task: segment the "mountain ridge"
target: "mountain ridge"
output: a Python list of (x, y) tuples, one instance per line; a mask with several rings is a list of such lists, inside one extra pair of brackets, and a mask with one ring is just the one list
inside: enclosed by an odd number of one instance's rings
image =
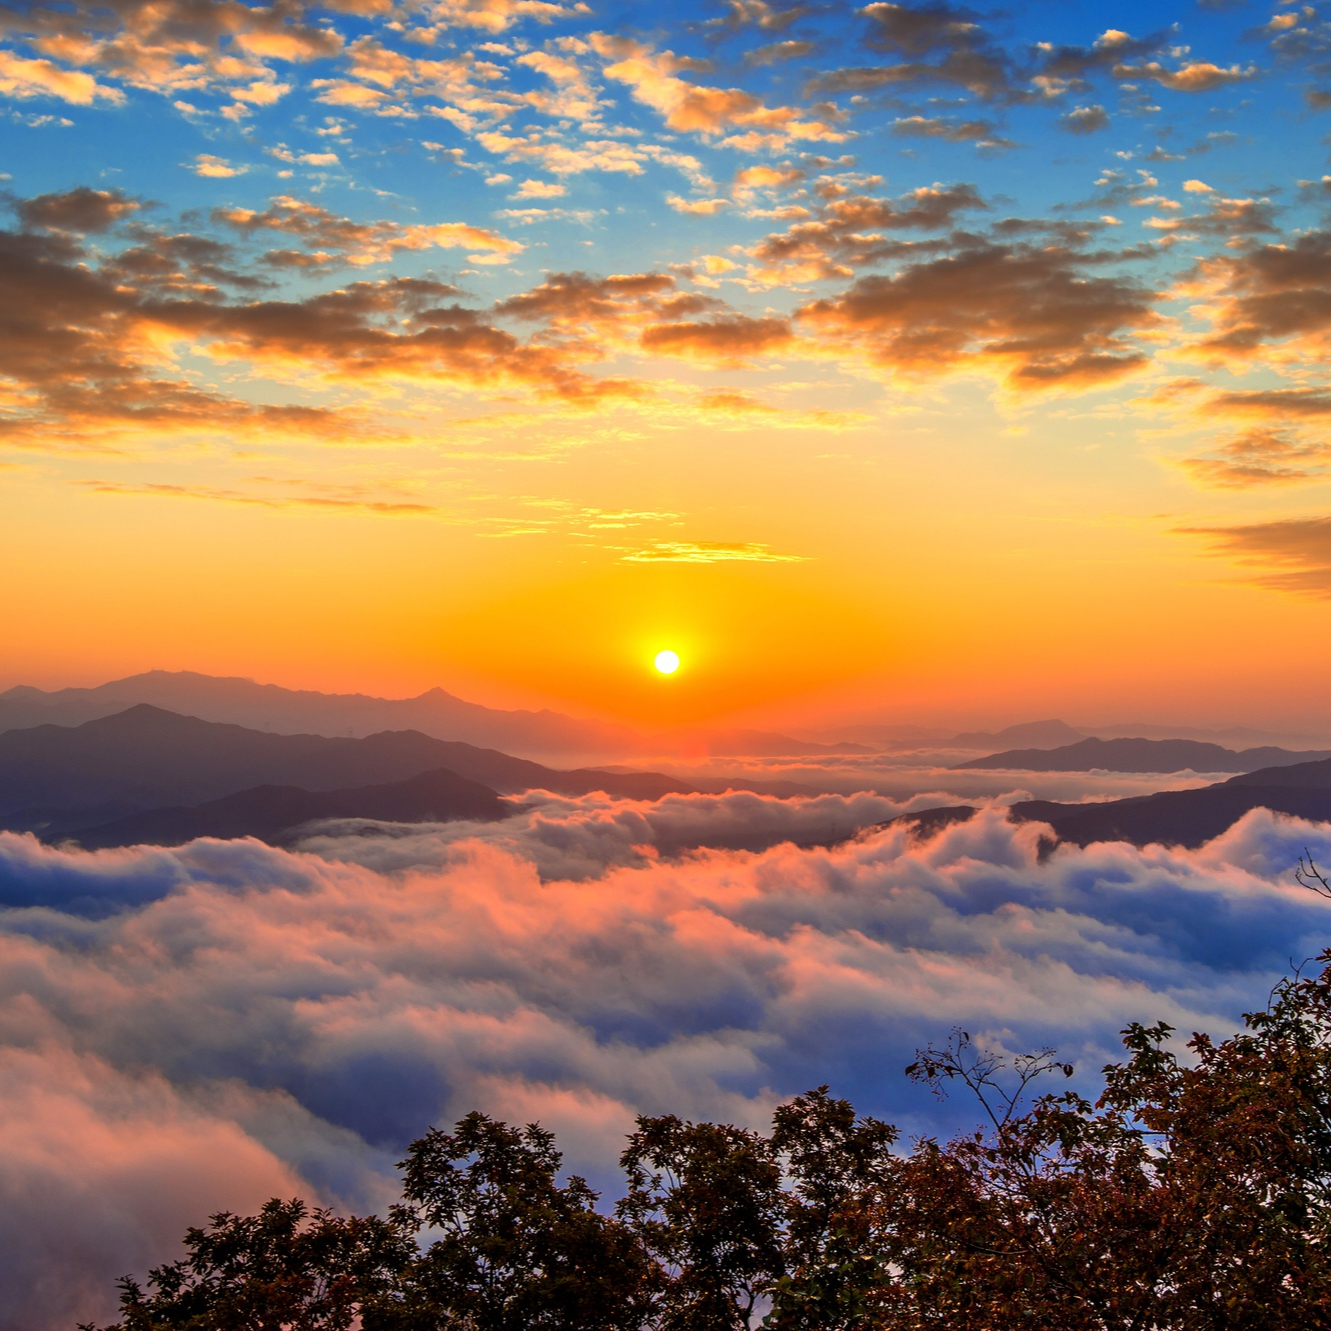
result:
[(1331, 751), (1296, 751), (1266, 745), (1237, 752), (1212, 743), (1182, 739), (1114, 738), (1089, 737), (1055, 749), (1026, 748), (996, 753), (955, 765), (951, 770), (1009, 770), (1082, 772), (1096, 770), (1163, 774), (1186, 771), (1247, 773), (1273, 767), (1331, 758)]
[(289, 845), (295, 838), (289, 834), (312, 822), (331, 819), (363, 819), (385, 822), (499, 821), (512, 814), (494, 790), (444, 769), (435, 769), (403, 781), (365, 787), (315, 792), (294, 786), (258, 786), (198, 805), (156, 808), (79, 831), (75, 839), (87, 850), (143, 844), (178, 845), (203, 837), (226, 839), (253, 837), (275, 845)]
[(609, 773), (590, 768), (561, 770), (465, 742), (440, 740), (415, 731), (386, 731), (362, 738), (274, 734), (178, 714), (141, 703), (122, 712), (68, 728), (49, 724), (0, 733), (0, 827), (57, 835), (156, 808), (204, 803), (259, 785), (297, 786), (314, 792), (392, 783), (441, 767), (504, 795), (538, 787), (574, 797), (600, 790), (626, 798), (655, 799), (669, 793), (691, 793), (696, 787), (663, 774), (647, 772)]
[(502, 710), (470, 702), (436, 686), (408, 699), (388, 699), (365, 694), (331, 694), (261, 683), (240, 677), (154, 670), (92, 687), (46, 691), (22, 684), (0, 693), (0, 733), (45, 724), (72, 726), (113, 715), (142, 703), (206, 720), (279, 733), (311, 733), (340, 738), (361, 738), (387, 730), (416, 730), (437, 739), (462, 741), (533, 759), (619, 759), (699, 750), (721, 756), (804, 756), (873, 752), (860, 744), (815, 742), (760, 730), (692, 728), (675, 734), (649, 735), (625, 725), (573, 717), (553, 710)]
[[(1195, 849), (1227, 830), (1250, 810), (1264, 807), (1275, 813), (1320, 822), (1331, 822), (1331, 758), (1265, 768), (1201, 788), (1160, 792), (1123, 799), (1075, 804), (1040, 800), (1022, 801), (1009, 806), (1009, 816), (1016, 822), (1040, 821), (1052, 827), (1055, 841), (1086, 846), (1096, 842), (1125, 840), (1139, 847), (1156, 843)], [(938, 806), (901, 816), (889, 822), (913, 825), (926, 835), (951, 823), (966, 821), (976, 813), (974, 805)]]

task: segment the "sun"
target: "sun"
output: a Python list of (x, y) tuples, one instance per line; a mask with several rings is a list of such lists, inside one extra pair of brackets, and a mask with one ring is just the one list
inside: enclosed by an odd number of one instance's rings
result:
[(656, 670), (662, 674), (669, 675), (675, 673), (680, 665), (680, 659), (677, 653), (672, 650), (662, 650), (655, 656), (654, 663)]

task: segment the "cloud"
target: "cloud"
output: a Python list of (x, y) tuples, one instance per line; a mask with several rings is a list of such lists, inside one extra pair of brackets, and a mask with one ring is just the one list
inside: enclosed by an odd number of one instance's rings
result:
[(869, 413), (823, 409), (801, 409), (771, 405), (747, 393), (734, 390), (722, 390), (701, 395), (696, 404), (712, 423), (719, 417), (750, 425), (757, 416), (766, 427), (789, 428), (813, 428), (821, 430), (842, 430), (870, 424), (874, 418)]
[(342, 495), (267, 495), (247, 493), (216, 487), (194, 487), (163, 483), (133, 484), (100, 480), (85, 480), (76, 483), (96, 494), (193, 499), (272, 509), (306, 508), (363, 513), (378, 516), (418, 516), (438, 512), (436, 506), (416, 502), (372, 499)]
[(816, 11), (810, 6), (797, 3), (787, 4), (772, 4), (765, 0), (726, 0), (725, 24), (732, 29), (755, 27), (765, 31), (783, 31), (801, 18)]
[(1227, 68), (1203, 61), (1186, 62), (1176, 69), (1171, 70), (1154, 61), (1134, 65), (1124, 64), (1116, 66), (1114, 72), (1117, 77), (1126, 79), (1149, 80), (1171, 90), (1192, 93), (1208, 92), (1225, 85), (1249, 80), (1256, 76), (1256, 70), (1250, 67), (1245, 69), (1235, 64)]
[(594, 171), (639, 175), (643, 173), (643, 162), (649, 157), (644, 148), (615, 139), (588, 139), (573, 147), (545, 137), (535, 129), (524, 136), (495, 130), (477, 132), (476, 139), (485, 149), (511, 163), (531, 163), (556, 175), (571, 175)]
[(1287, 430), (1258, 428), (1241, 432), (1207, 454), (1187, 458), (1181, 464), (1200, 484), (1223, 489), (1245, 489), (1275, 484), (1302, 482), (1322, 477), (1331, 461), (1331, 445), (1324, 441), (1311, 441)]
[(388, 261), (398, 250), (419, 251), (434, 248), (463, 248), (504, 258), (524, 252), (524, 245), (490, 230), (461, 222), (405, 225), (388, 222), (359, 223), (339, 216), (315, 204), (289, 196), (278, 196), (262, 211), (236, 207), (213, 209), (212, 219), (247, 235), (269, 230), (296, 237), (305, 245), (302, 251), (273, 251), (266, 258), (276, 267), (306, 267), (340, 263), (362, 266)]
[(476, 28), (495, 33), (502, 32), (519, 20), (531, 19), (544, 24), (586, 12), (586, 6), (581, 4), (563, 5), (545, 0), (432, 0), (429, 8), (434, 21), (441, 24)]
[(1221, 527), (1187, 526), (1176, 528), (1180, 533), (1205, 538), (1213, 553), (1251, 571), (1249, 580), (1267, 588), (1325, 599), (1331, 596), (1331, 517), (1307, 517)]
[(815, 43), (802, 40), (785, 40), (750, 49), (745, 55), (746, 63), (757, 66), (771, 65), (811, 55), (817, 49)]
[(542, 199), (562, 197), (568, 192), (565, 185), (533, 179), (529, 179), (522, 182), (515, 194), (509, 197), (517, 199)]
[(495, 311), (502, 316), (546, 324), (556, 331), (576, 331), (581, 335), (594, 328), (606, 334), (626, 323), (657, 319), (665, 312), (697, 312), (710, 303), (697, 297), (679, 295), (674, 276), (661, 273), (614, 274), (601, 278), (581, 272), (552, 273), (539, 286), (499, 303)]
[(814, 91), (853, 92), (875, 88), (943, 83), (958, 86), (985, 100), (1004, 100), (1018, 96), (1012, 61), (992, 40), (971, 11), (940, 2), (921, 5), (874, 2), (859, 11), (870, 21), (864, 44), (871, 50), (903, 58), (893, 64), (849, 67), (822, 74), (810, 85)]
[(141, 204), (117, 190), (97, 190), (84, 186), (60, 193), (50, 193), (19, 201), (15, 206), (21, 222), (26, 229), (46, 229), (84, 234), (105, 232), (140, 209)]
[(1331, 232), (1319, 228), (1274, 244), (1262, 245), (1233, 256), (1216, 255), (1201, 262), (1192, 281), (1182, 287), (1182, 293), (1195, 299), (1198, 313), (1210, 324), (1212, 332), (1193, 343), (1195, 351), (1205, 358), (1251, 365), (1254, 359), (1284, 361), (1301, 358), (1318, 365), (1325, 357), (1331, 325)]
[(802, 562), (806, 557), (773, 552), (768, 545), (758, 543), (676, 542), (655, 542), (649, 546), (625, 555), (623, 561), (642, 563), (675, 562), (708, 564), (722, 562)]
[[(1010, 1050), (1055, 1043), (1080, 1068), (1078, 1087), (1089, 1091), (1127, 1021), (1164, 1019), (1179, 1029), (1226, 1032), (1288, 966), (1322, 945), (1331, 908), (1289, 881), (1300, 851), (1331, 859), (1331, 830), (1257, 812), (1196, 853), (1105, 844), (1038, 857), (1038, 827), (1012, 828), (996, 809), (923, 842), (899, 826), (803, 850), (777, 838), (835, 839), (901, 807), (873, 795), (786, 802), (733, 794), (640, 802), (531, 796), (517, 819), (491, 828), (381, 827), (371, 835), (324, 835), (297, 854), (246, 841), (82, 854), (0, 835), (0, 951), (0, 1076), (7, 1145), (0, 1167), (7, 1328), (42, 1331), (109, 1314), (114, 1277), (172, 1257), (182, 1228), (225, 1206), (247, 1211), (274, 1192), (364, 1208), (383, 1204), (402, 1144), (425, 1127), (474, 1108), (556, 1128), (575, 1168), (613, 1191), (619, 1136), (639, 1111), (762, 1123), (777, 1099), (823, 1082), (911, 1132), (935, 1132), (972, 1121), (970, 1105), (935, 1103), (899, 1075), (914, 1050), (955, 1023)], [(120, 890), (125, 899), (114, 913), (81, 911), (80, 901)], [(58, 881), (64, 894), (45, 905), (27, 905)], [(693, 849), (700, 840), (768, 849)]]
[(793, 142), (841, 142), (848, 136), (832, 123), (831, 112), (815, 117), (796, 107), (768, 105), (755, 95), (738, 88), (723, 89), (690, 83), (677, 75), (697, 67), (695, 62), (626, 38), (598, 32), (589, 38), (593, 49), (607, 61), (605, 77), (628, 85), (635, 99), (661, 113), (667, 128), (714, 138), (725, 135), (723, 142), (738, 147), (779, 149)]
[(893, 200), (874, 198), (852, 184), (826, 178), (816, 185), (817, 206), (814, 215), (797, 221), (784, 232), (770, 234), (748, 251), (756, 262), (752, 277), (767, 285), (851, 276), (854, 269), (909, 251), (912, 245), (885, 238), (881, 233), (911, 230), (936, 230), (950, 225), (959, 213), (988, 207), (970, 184), (921, 186)]
[(198, 154), (191, 168), (197, 176), (213, 179), (231, 178), (244, 173), (248, 168), (244, 166), (233, 166), (225, 160), (212, 154)]
[(919, 114), (895, 119), (892, 123), (892, 133), (898, 137), (938, 138), (951, 142), (975, 142), (992, 147), (1006, 147), (1013, 146), (1010, 141), (996, 135), (994, 122), (983, 120), (958, 120), (946, 117), (928, 117)]
[(43, 96), (53, 97), (77, 105), (89, 105), (99, 99), (116, 103), (124, 102), (124, 94), (119, 90), (105, 86), (84, 72), (67, 70), (46, 59), (26, 59), (0, 48), (0, 95), (21, 99)]
[(1148, 364), (1149, 357), (1132, 342), (1132, 335), (1155, 327), (1154, 294), (1124, 277), (1091, 275), (1080, 268), (1077, 254), (1055, 244), (1033, 246), (978, 243), (944, 257), (906, 264), (893, 276), (864, 276), (839, 296), (812, 302), (796, 312), (800, 325), (850, 351), (856, 348), (873, 363), (889, 371), (923, 376), (954, 371), (991, 373), (1015, 391), (1038, 391), (1066, 386), (1084, 388), (1117, 380)]
[(1079, 106), (1068, 112), (1060, 118), (1060, 126), (1069, 132), (1076, 134), (1088, 134), (1097, 132), (1108, 127), (1110, 123), (1110, 119), (1103, 106), (1097, 105)]
[(75, 2), (67, 6), (8, 7), (0, 19), (0, 36), (28, 46), (41, 57), (29, 60), (0, 49), (0, 90), (19, 97), (44, 93), (83, 105), (98, 99), (124, 101), (124, 92), (96, 81), (98, 75), (136, 88), (174, 96), (189, 89), (225, 92), (262, 105), (282, 94), (268, 62), (306, 62), (335, 56), (342, 50), (342, 37), (328, 25), (300, 23), (307, 6), (300, 2), (260, 6), (225, 3), (198, 4), (188, 0), (116, 0), (109, 5)]
[(234, 1120), (190, 1100), (158, 1074), (115, 1068), (103, 1059), (37, 1038), (26, 1048), (11, 1040), (0, 1053), (0, 1129), (6, 1138), (6, 1161), (0, 1169), (0, 1281), (6, 1292), (0, 1325), (13, 1329), (67, 1326), (93, 1309), (108, 1313), (107, 1285), (128, 1270), (141, 1271), (175, 1251), (185, 1227), (201, 1221), (200, 1207), (250, 1213), (272, 1195), (292, 1195), (309, 1186)]
[(1201, 93), (1255, 77), (1257, 70), (1233, 65), (1226, 68), (1209, 61), (1184, 59), (1176, 67), (1170, 68), (1158, 60), (1142, 58), (1167, 51), (1174, 58), (1185, 54), (1172, 46), (1176, 34), (1170, 28), (1137, 39), (1121, 29), (1108, 29), (1089, 47), (1063, 46), (1041, 43), (1038, 48), (1041, 58), (1034, 83), (1047, 94), (1057, 94), (1068, 87), (1087, 88), (1090, 75), (1107, 72), (1119, 80), (1149, 81), (1174, 91)]
[(731, 205), (731, 201), (724, 198), (717, 198), (688, 200), (671, 193), (666, 199), (667, 205), (677, 212), (698, 216), (712, 216)]
[[(556, 336), (548, 329), (526, 343), (458, 304), (454, 287), (424, 278), (360, 282), (300, 299), (247, 299), (263, 282), (231, 268), (232, 250), (211, 238), (131, 228), (132, 244), (96, 263), (63, 231), (0, 233), (0, 352), (12, 393), (0, 432), (7, 443), (48, 449), (110, 446), (125, 434), (140, 440), (168, 430), (175, 440), (201, 435), (357, 437), (365, 425), (360, 411), (338, 407), (258, 404), (183, 375), (174, 359), (185, 349), (206, 361), (239, 366), (278, 381), (340, 385), (385, 381), (464, 385), (474, 390), (521, 391), (578, 405), (644, 395), (633, 380), (592, 378), (583, 367), (604, 355), (606, 344)], [(266, 214), (236, 213), (232, 224), (260, 231), (288, 228), (301, 239), (341, 247), (348, 260), (426, 245), (483, 246), (477, 258), (504, 257), (517, 243), (464, 223), (402, 229), (385, 223), (351, 224), (315, 208), (273, 206)], [(695, 315), (715, 304), (702, 297), (672, 292), (635, 311), (628, 278), (603, 283), (600, 309), (608, 338), (617, 322), (651, 323)], [(510, 314), (541, 312), (556, 331), (578, 284), (564, 282), (510, 303)], [(320, 264), (318, 248), (269, 253), (268, 264)], [(635, 280), (658, 293), (675, 286), (668, 278)], [(635, 345), (636, 324), (615, 345)]]
[(746, 364), (756, 357), (778, 353), (794, 344), (794, 335), (788, 321), (778, 317), (753, 318), (741, 315), (729, 315), (704, 321), (662, 323), (644, 329), (639, 340), (643, 349), (655, 354), (697, 360), (710, 364), (732, 367)]

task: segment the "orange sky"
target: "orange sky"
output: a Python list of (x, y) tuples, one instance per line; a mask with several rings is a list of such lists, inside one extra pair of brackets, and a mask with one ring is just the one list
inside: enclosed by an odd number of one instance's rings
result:
[[(1055, 713), (1086, 720), (1331, 724), (1324, 686), (1331, 573), (1325, 361), (1331, 324), (1331, 230), (1326, 230), (1321, 75), (1292, 10), (1251, 31), (1252, 17), (1184, 7), (1172, 38), (1156, 6), (1126, 5), (1111, 27), (1078, 6), (1021, 8), (1009, 31), (933, 6), (873, 5), (844, 14), (745, 2), (688, 9), (645, 31), (640, 8), (449, 2), (409, 33), (373, 12), (236, 10), (234, 31), (195, 33), (141, 4), (101, 17), (45, 10), (0, 32), (12, 216), (0, 250), (0, 685), (89, 683), (154, 667), (238, 674), (289, 685), (403, 695), (437, 685), (492, 705), (543, 705), (647, 726), (861, 717), (1001, 721)], [(685, 666), (667, 681), (650, 669), (660, 647), (678, 649)], [(68, 40), (77, 23), (111, 26), (91, 45)]]

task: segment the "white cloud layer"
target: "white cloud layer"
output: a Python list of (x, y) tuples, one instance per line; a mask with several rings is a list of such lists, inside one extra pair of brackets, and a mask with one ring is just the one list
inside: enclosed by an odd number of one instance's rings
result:
[[(319, 856), (239, 841), (82, 854), (0, 834), (0, 1110), (7, 1149), (0, 1161), (0, 1329), (42, 1331), (108, 1313), (114, 1277), (173, 1256), (182, 1229), (220, 1208), (247, 1209), (280, 1192), (366, 1209), (382, 1206), (393, 1189), (392, 1163), (410, 1137), (474, 1108), (555, 1128), (573, 1166), (614, 1190), (613, 1159), (636, 1111), (762, 1122), (777, 1100), (822, 1082), (914, 1133), (972, 1122), (969, 1105), (933, 1103), (900, 1076), (914, 1049), (957, 1024), (1013, 1049), (1054, 1043), (1081, 1066), (1088, 1089), (1126, 1021), (1164, 1019), (1181, 1029), (1229, 1030), (1288, 966), (1328, 941), (1331, 906), (1293, 885), (1289, 870), (1304, 847), (1331, 861), (1331, 829), (1255, 814), (1197, 853), (1110, 846), (1065, 849), (1039, 863), (1036, 827), (1012, 828), (996, 809), (921, 844), (900, 828), (868, 832), (830, 849), (771, 843), (783, 834), (810, 841), (850, 834), (899, 808), (876, 795), (788, 802), (734, 795), (672, 798), (656, 804), (533, 797), (521, 817), (489, 828), (389, 829), (396, 836), (322, 838)], [(769, 849), (691, 849), (703, 839)]]

